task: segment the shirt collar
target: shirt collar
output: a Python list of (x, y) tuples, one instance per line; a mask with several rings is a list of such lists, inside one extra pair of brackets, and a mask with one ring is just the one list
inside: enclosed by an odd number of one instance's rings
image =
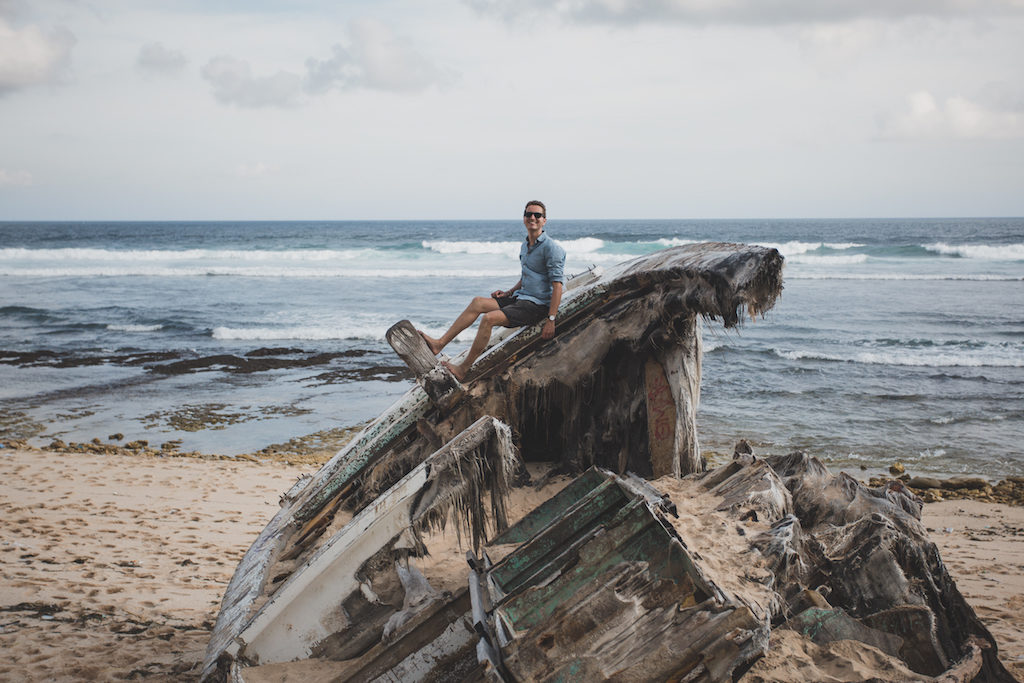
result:
[[(536, 242), (533, 247), (535, 247), (548, 239), (545, 231), (542, 232), (538, 237)], [(527, 236), (524, 240), (529, 247), (529, 237)]]

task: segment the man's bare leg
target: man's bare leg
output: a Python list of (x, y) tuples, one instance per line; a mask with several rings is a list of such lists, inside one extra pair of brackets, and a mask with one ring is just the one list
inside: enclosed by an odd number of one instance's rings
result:
[(463, 381), (473, 363), (483, 352), (489, 341), (493, 327), (498, 326), (507, 326), (509, 321), (504, 312), (499, 309), (488, 312), (481, 319), (475, 339), (464, 361), (458, 365), (447, 362), (443, 363), (459, 381)]
[(436, 355), (461, 332), (471, 326), (480, 315), (495, 311), (500, 311), (500, 307), (495, 299), (488, 297), (475, 297), (462, 313), (457, 317), (455, 321), (445, 334), (437, 340), (420, 331), (419, 332), (434, 355)]

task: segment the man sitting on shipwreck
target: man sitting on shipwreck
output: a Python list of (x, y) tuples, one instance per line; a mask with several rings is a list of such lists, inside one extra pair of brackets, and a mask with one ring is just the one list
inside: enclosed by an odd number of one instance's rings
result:
[(520, 327), (534, 324), (546, 317), (540, 336), (547, 341), (555, 336), (555, 322), (561, 299), (565, 279), (564, 274), (565, 250), (543, 232), (547, 220), (545, 203), (531, 199), (524, 208), (523, 221), (528, 234), (520, 250), (521, 278), (511, 289), (494, 291), (490, 297), (475, 297), (439, 340), (432, 338), (420, 331), (431, 352), (436, 355), (482, 315), (476, 336), (462, 363), (457, 365), (443, 362), (457, 380), (463, 380), (468, 370), (486, 347), (493, 327)]
[[(964, 601), (920, 523), (920, 501), (901, 486), (870, 490), (846, 475), (832, 476), (817, 459), (802, 454), (764, 459), (738, 453), (730, 464), (707, 472), (695, 430), (701, 371), (700, 319), (719, 320), (728, 328), (770, 309), (782, 290), (782, 256), (772, 248), (707, 242), (670, 249), (569, 279), (557, 314), (558, 338), (544, 341), (540, 324), (503, 332), (458, 381), (406, 320), (389, 330), (388, 339), (417, 375), (417, 385), (320, 469), (283, 495), (280, 510), (246, 553), (226, 591), (202, 671), (202, 680), (505, 681), (590, 680), (774, 680), (756, 667), (777, 639), (802, 638), (834, 661), (833, 641), (851, 642), (886, 665), (876, 680), (1009, 681), (991, 636)], [(513, 490), (512, 478), (524, 460), (579, 476), (543, 501), (534, 487)], [(442, 533), (448, 523), (471, 548), (464, 563)], [(511, 519), (507, 503), (532, 502)]]

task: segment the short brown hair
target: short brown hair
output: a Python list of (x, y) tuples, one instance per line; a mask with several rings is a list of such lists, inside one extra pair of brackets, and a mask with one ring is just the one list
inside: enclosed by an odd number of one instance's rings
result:
[(536, 205), (541, 207), (543, 211), (544, 216), (546, 219), (546, 208), (545, 204), (541, 201), (537, 200), (532, 200), (527, 202), (524, 208), (524, 212), (531, 205)]

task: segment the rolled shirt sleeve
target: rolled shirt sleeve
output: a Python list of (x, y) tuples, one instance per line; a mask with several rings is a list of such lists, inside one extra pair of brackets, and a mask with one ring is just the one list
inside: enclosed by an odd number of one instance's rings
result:
[(553, 240), (548, 240), (549, 246), (546, 251), (546, 261), (549, 284), (555, 282), (565, 283), (564, 267), (566, 255), (564, 250), (558, 243)]

